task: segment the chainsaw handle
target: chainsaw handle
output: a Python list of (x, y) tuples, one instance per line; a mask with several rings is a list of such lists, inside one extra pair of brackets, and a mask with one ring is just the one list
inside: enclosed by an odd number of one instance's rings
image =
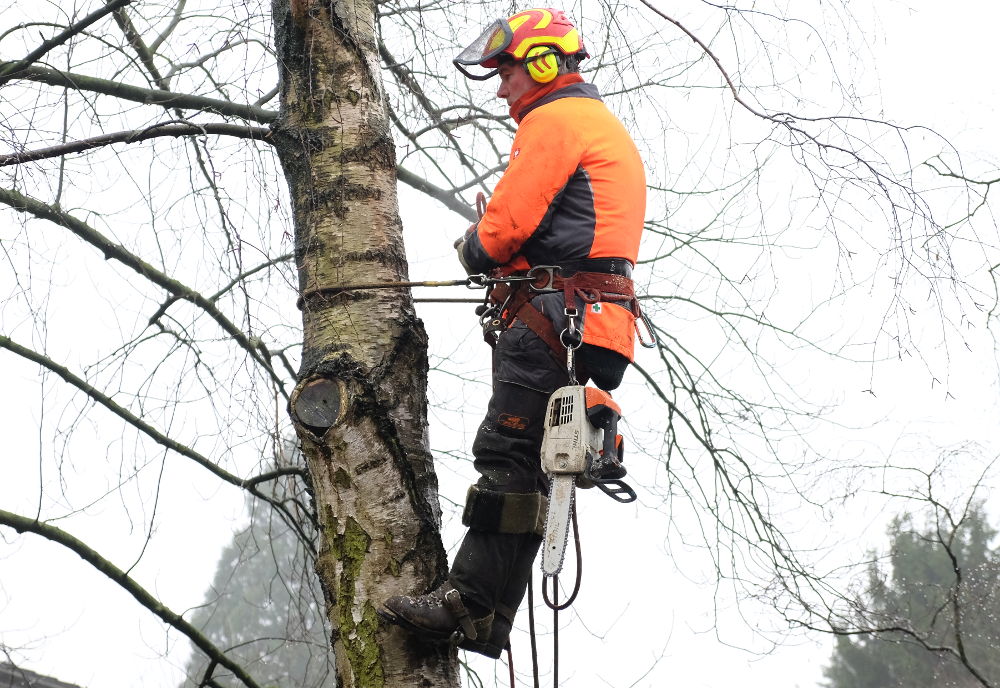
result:
[(604, 481), (598, 481), (593, 483), (611, 498), (620, 503), (630, 503), (637, 500), (637, 496), (634, 490), (627, 484), (621, 480), (615, 479)]
[(603, 431), (603, 441), (601, 451), (602, 456), (606, 459), (620, 462), (622, 458), (617, 455), (616, 447), (617, 441), (617, 430), (619, 415), (611, 408), (605, 405), (599, 405), (587, 409), (588, 418), (593, 425)]
[(616, 449), (617, 431), (617, 419), (616, 414), (611, 414), (610, 422), (605, 424), (604, 431), (602, 454), (606, 458), (611, 458), (620, 462), (622, 457), (618, 457)]

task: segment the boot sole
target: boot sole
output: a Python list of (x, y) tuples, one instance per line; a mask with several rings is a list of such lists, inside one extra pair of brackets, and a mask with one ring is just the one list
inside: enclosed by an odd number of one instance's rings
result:
[(459, 648), (485, 656), (495, 660), (500, 659), (505, 648), (500, 648), (495, 645), (491, 645), (487, 643), (480, 643), (473, 641), (466, 640), (459, 644)]
[(383, 620), (391, 624), (401, 627), (425, 641), (434, 644), (455, 644), (453, 638), (456, 632), (462, 636), (462, 640), (456, 645), (461, 649), (477, 653), (495, 660), (500, 658), (505, 648), (501, 648), (487, 643), (480, 643), (469, 640), (458, 629), (454, 632), (449, 634), (433, 631), (417, 625), (387, 609), (383, 608), (376, 610), (376, 614)]

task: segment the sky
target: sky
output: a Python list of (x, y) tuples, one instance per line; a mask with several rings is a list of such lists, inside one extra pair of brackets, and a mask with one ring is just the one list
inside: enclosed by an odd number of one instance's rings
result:
[[(780, 627), (782, 621), (711, 586), (711, 570), (673, 535), (667, 514), (657, 510), (657, 492), (640, 490), (640, 506), (618, 506), (589, 493), (580, 497), (585, 565), (584, 590), (572, 611), (564, 617), (563, 648), (588, 661), (562, 668), (561, 674), (585, 685), (642, 686), (814, 688), (831, 647), (828, 638), (791, 633), (783, 645), (772, 645), (751, 630), (756, 626)], [(144, 613), (136, 614), (134, 601), (70, 554), (45, 541), (0, 530), (0, 641), (21, 648), (17, 657), (27, 668), (90, 688), (174, 686), (187, 655), (187, 643)], [(987, 162), (973, 173), (1000, 164), (1000, 152), (994, 130), (1000, 96), (996, 80), (981, 76), (993, 60), (994, 31), (1000, 12), (991, 2), (879, 4), (882, 34), (872, 38), (886, 118), (928, 125)], [(996, 454), (996, 358), (992, 341), (981, 328), (969, 334), (971, 357), (935, 350), (928, 355), (950, 359), (948, 381), (932, 383), (917, 359), (890, 359), (868, 369), (808, 371), (829, 388), (839, 424), (816, 431), (842, 455), (933, 454), (936, 448), (964, 441), (981, 442), (985, 459)], [(163, 521), (156, 531), (157, 554), (143, 557), (135, 572), (150, 587), (181, 610), (199, 603), (222, 546), (242, 523), (243, 498), (234, 490), (204, 488), (196, 469), (174, 462), (165, 474), (165, 491), (191, 491), (183, 519)], [(0, 477), (0, 506), (14, 499), (23, 476), (37, 470), (40, 437), (52, 423), (39, 418), (36, 404), (11, 394), (0, 396), (0, 424), (11, 441), (3, 449), (5, 479)], [(403, 218), (418, 218), (431, 229), (432, 240), (407, 228), (412, 277), (434, 274), (450, 257), (451, 236), (461, 231), (462, 223), (403, 188), (401, 195)], [(457, 341), (478, 341), (471, 313), (458, 318), (453, 306), (419, 305), (432, 340), (432, 363), (447, 357), (460, 368), (482, 371), (487, 366), (482, 348), (459, 347)], [(449, 387), (442, 373), (431, 373), (431, 394), (442, 407), (433, 411), (432, 440), (437, 447), (467, 447), (475, 430), (475, 414), (457, 415), (453, 409), (482, 407), (481, 383), (459, 389)], [(849, 523), (840, 522), (819, 537), (806, 526), (798, 536), (860, 552), (878, 543), (891, 511), (859, 500)], [(473, 477), (468, 465), (441, 465), (442, 494), (459, 500)], [(657, 421), (642, 415), (643, 400), (629, 396), (624, 403), (632, 434), (640, 441), (651, 435)], [(37, 370), (4, 354), (2, 365), (9, 385), (16, 390), (37, 380)], [(120, 545), (110, 532), (105, 539), (97, 530), (87, 540), (114, 553), (125, 566), (141, 554), (134, 544)], [(100, 426), (87, 427), (77, 435), (78, 446), (102, 455), (108, 451)], [(95, 495), (108, 487), (78, 459), (71, 468), (75, 479), (92, 481)], [(633, 466), (637, 485), (655, 485), (661, 478), (653, 465)], [(486, 677), (496, 668), (501, 686), (506, 678), (503, 667), (475, 658), (474, 667)], [(453, 548), (462, 531), (453, 517), (446, 523), (445, 538)], [(524, 632), (514, 639), (521, 672), (527, 664)], [(630, 373), (625, 390), (641, 394), (640, 380)], [(647, 636), (662, 638), (652, 651)], [(789, 300), (802, 295), (792, 285)], [(126, 458), (127, 446), (114, 449)]]

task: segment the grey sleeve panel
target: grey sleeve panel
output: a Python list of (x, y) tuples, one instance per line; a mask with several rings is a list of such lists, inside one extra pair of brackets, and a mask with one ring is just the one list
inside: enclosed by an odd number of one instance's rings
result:
[(521, 252), (531, 265), (544, 265), (559, 264), (564, 261), (586, 259), (590, 254), (595, 238), (597, 221), (592, 184), (588, 172), (582, 166), (577, 169), (553, 200), (539, 225), (522, 246)]
[(477, 232), (473, 232), (463, 245), (463, 256), (467, 267), (473, 273), (485, 273), (501, 265), (490, 256), (483, 247)]

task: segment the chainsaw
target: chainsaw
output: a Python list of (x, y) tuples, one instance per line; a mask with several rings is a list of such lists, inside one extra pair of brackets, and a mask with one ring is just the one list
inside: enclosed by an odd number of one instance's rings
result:
[(546, 517), (541, 570), (547, 576), (558, 575), (563, 563), (576, 487), (587, 488), (595, 486), (620, 503), (631, 503), (637, 498), (633, 489), (621, 480), (627, 475), (623, 462), (623, 441), (616, 429), (622, 410), (607, 393), (592, 387), (569, 385), (556, 390), (548, 400), (541, 452), (541, 463), (550, 480), (549, 503)]

